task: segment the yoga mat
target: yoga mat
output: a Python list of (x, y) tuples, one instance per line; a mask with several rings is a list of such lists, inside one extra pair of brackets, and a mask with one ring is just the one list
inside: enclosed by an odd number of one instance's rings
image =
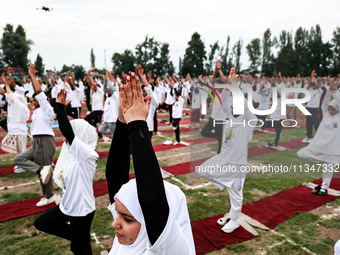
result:
[[(163, 169), (173, 174), (178, 173), (186, 174), (195, 171), (194, 166), (199, 165), (209, 158), (205, 158), (194, 162), (187, 162), (166, 167)], [(276, 150), (261, 146), (259, 147), (253, 147), (248, 149), (248, 157), (249, 157), (276, 152), (279, 152)], [(278, 145), (291, 149), (301, 147), (307, 144), (301, 143), (302, 139), (298, 139), (296, 140), (289, 141), (287, 142), (281, 143)], [(153, 146), (155, 151), (169, 150), (170, 149), (183, 147), (186, 145), (180, 144), (176, 145), (166, 145), (160, 144)], [(13, 173), (13, 169), (15, 165), (5, 166), (0, 168), (0, 176), (8, 175)], [(211, 142), (215, 140), (215, 138), (210, 138), (204, 137), (200, 138), (190, 141), (194, 144), (204, 143), (207, 142)], [(100, 158), (106, 158), (108, 154), (107, 150), (106, 152), (99, 152)], [(61, 146), (63, 141), (58, 141), (60, 142), (56, 142), (56, 146)], [(0, 154), (6, 153), (1, 150), (0, 149)], [(188, 140), (184, 142), (191, 142)], [(58, 133), (54, 133), (57, 135)], [(60, 134), (61, 136), (61, 131)]]
[[(282, 191), (276, 194), (251, 203), (244, 205), (242, 209), (243, 213), (258, 221), (268, 227), (272, 229), (281, 223), (287, 220), (297, 213), (309, 211), (314, 209), (337, 198), (336, 196), (329, 195), (325, 196), (321, 196), (315, 195), (311, 193), (312, 189), (305, 186), (301, 185), (296, 187)], [(340, 188), (338, 185), (338, 191)]]
[(223, 215), (220, 215), (212, 217), (203, 219), (192, 222), (191, 223), (195, 246), (196, 250), (196, 254), (199, 255), (207, 253), (215, 250), (223, 248), (227, 245), (240, 242), (246, 241), (251, 239), (255, 237), (255, 236), (246, 230), (242, 227), (240, 227), (233, 232), (228, 234), (221, 231), (221, 227), (216, 223), (219, 218), (223, 217)]
[[(181, 124), (189, 124), (190, 122), (189, 118), (188, 120), (182, 120), (178, 123)], [(164, 126), (171, 125), (171, 124), (162, 123), (158, 123), (159, 128), (160, 126)]]
[[(172, 149), (177, 148), (185, 147), (186, 145), (181, 144), (175, 145), (167, 145), (159, 144), (153, 146), (155, 152), (159, 151), (168, 150)], [(15, 164), (11, 165), (0, 167), (0, 176), (4, 176), (9, 174), (13, 174)], [(105, 158), (107, 158), (108, 154), (108, 151), (103, 151), (105, 152), (98, 152), (99, 157), (100, 159)], [(55, 146), (62, 146), (63, 141), (58, 141), (54, 143), (57, 145)], [(53, 162), (56, 163), (57, 159), (54, 159)], [(188, 140), (184, 142), (190, 142), (190, 140)], [(0, 149), (0, 153), (4, 151), (1, 151)]]
[[(272, 229), (281, 223), (287, 220), (296, 214), (302, 212), (306, 212), (314, 209), (337, 198), (337, 197), (329, 195), (327, 196), (321, 196), (313, 195), (310, 188), (301, 185), (296, 187), (282, 191), (276, 194), (259, 200), (242, 206), (242, 213), (243, 213)], [(229, 244), (250, 240), (254, 237), (253, 235), (241, 227), (229, 234), (223, 233), (220, 226), (215, 222), (224, 214), (191, 222), (197, 255), (204, 254), (215, 250), (220, 249)], [(338, 191), (340, 188), (340, 179), (336, 179), (335, 185), (337, 185)], [(316, 182), (322, 181), (320, 179), (315, 181)]]
[[(300, 123), (302, 124), (298, 124), (297, 127), (282, 127), (282, 130), (294, 129), (298, 127), (305, 127), (306, 125), (306, 123)], [(256, 128), (253, 133), (254, 135), (261, 134), (266, 134), (266, 132), (263, 132), (255, 131), (256, 129), (260, 129), (260, 127), (258, 128)], [(271, 132), (275, 132), (275, 128), (266, 128), (263, 130)]]

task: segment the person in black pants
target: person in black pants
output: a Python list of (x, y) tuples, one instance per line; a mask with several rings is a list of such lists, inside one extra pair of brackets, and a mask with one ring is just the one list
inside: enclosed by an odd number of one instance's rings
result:
[(71, 241), (71, 251), (75, 254), (92, 254), (90, 239), (90, 228), (95, 212), (95, 201), (92, 184), (99, 155), (94, 151), (97, 140), (96, 130), (85, 121), (80, 119), (73, 120), (70, 124), (65, 111), (66, 101), (66, 92), (63, 88), (58, 94), (55, 108), (57, 115), (60, 129), (65, 138), (63, 139), (68, 146), (63, 145), (56, 167), (54, 177), (55, 181), (63, 190), (63, 196), (60, 204), (56, 206), (37, 218), (34, 223), (35, 227), (39, 230)]
[[(215, 125), (215, 127), (213, 127), (214, 123), (214, 119), (211, 117), (210, 117), (208, 122), (203, 128), (201, 132), (201, 135), (205, 137), (216, 138), (218, 142), (218, 148), (217, 153), (218, 155), (221, 151), (222, 141), (223, 128), (223, 125)], [(216, 132), (211, 132), (214, 130)]]
[[(222, 145), (223, 134), (223, 130), (224, 126), (225, 125), (217, 124), (214, 126), (214, 110), (217, 112), (222, 110), (221, 106), (219, 105), (214, 104), (213, 106), (213, 112), (208, 122), (203, 128), (201, 132), (201, 135), (205, 137), (216, 138), (218, 142), (218, 145), (217, 154), (220, 154)], [(223, 73), (221, 69), (221, 64), (219, 60), (217, 60), (215, 65), (215, 69), (213, 75), (214, 80), (217, 76), (218, 76), (224, 80), (226, 80), (226, 78)], [(217, 91), (221, 97), (222, 91), (218, 89)], [(217, 108), (214, 109), (214, 107), (219, 107)], [(217, 122), (219, 121), (221, 120), (217, 120)]]
[[(148, 114), (148, 102), (144, 102), (138, 78), (135, 74), (130, 72), (129, 76), (125, 77), (124, 85), (120, 85), (120, 100), (118, 112), (119, 116), (107, 160), (106, 173), (110, 203), (109, 208), (115, 218), (111, 226), (115, 228), (116, 234), (110, 254), (140, 254), (148, 251), (153, 254), (195, 254), (189, 218), (184, 194), (175, 186), (163, 181), (158, 162), (149, 137), (147, 124), (145, 120)], [(136, 179), (129, 180), (130, 151), (132, 155)]]
[(89, 113), (90, 112), (92, 111), (91, 102), (91, 97), (90, 92), (91, 94), (91, 89), (87, 81), (87, 79), (85, 76), (83, 79), (83, 83), (85, 88), (84, 91), (85, 91), (86, 103)]
[(280, 137), (282, 129), (282, 124), (280, 123), (284, 120), (282, 119), (279, 120), (266, 120), (261, 128), (262, 128), (263, 131), (265, 128), (269, 128), (274, 127), (276, 135), (274, 143), (270, 142), (267, 143), (267, 147), (275, 149), (277, 149), (278, 144)]
[[(91, 109), (92, 107), (92, 112), (85, 117), (85, 120), (90, 124), (96, 128), (97, 128), (97, 124), (100, 124), (102, 118), (103, 112), (104, 94), (105, 94), (103, 90), (98, 86), (96, 84), (92, 77), (91, 70), (92, 69), (90, 69), (87, 74), (89, 79), (89, 86), (93, 92), (92, 97), (92, 104)], [(101, 140), (103, 134), (99, 133), (98, 132), (98, 136)]]

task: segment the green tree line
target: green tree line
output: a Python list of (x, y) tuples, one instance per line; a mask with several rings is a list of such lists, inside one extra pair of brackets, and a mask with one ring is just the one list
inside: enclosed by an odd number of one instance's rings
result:
[[(270, 76), (275, 75), (279, 72), (286, 76), (294, 76), (298, 73), (302, 76), (309, 76), (313, 69), (320, 75), (340, 75), (340, 27), (335, 28), (331, 40), (326, 42), (322, 38), (321, 26), (317, 25), (308, 29), (300, 27), (294, 32), (284, 30), (278, 35), (274, 36), (269, 28), (265, 30), (262, 37), (252, 39), (245, 47), (249, 60), (249, 66), (242, 66), (241, 59), (244, 42), (240, 37), (233, 46), (229, 35), (222, 44), (218, 41), (206, 47), (199, 33), (195, 32), (191, 37), (185, 50), (184, 56), (179, 58), (179, 64), (178, 73), (184, 75), (188, 73), (192, 76), (212, 74), (217, 58), (221, 61), (223, 71), (228, 72), (233, 65), (238, 72), (246, 70), (253, 74), (259, 72), (263, 75)], [(134, 70), (137, 64), (141, 64), (145, 70), (150, 71), (158, 75), (171, 75), (176, 72), (170, 57), (169, 43), (157, 41), (154, 37), (146, 36), (143, 42), (139, 43), (134, 50), (127, 49), (121, 53), (116, 52), (111, 56), (112, 69), (119, 73), (123, 71)], [(7, 65), (26, 69), (31, 62), (27, 56), (34, 42), (26, 38), (26, 30), (19, 24), (15, 30), (11, 24), (7, 24), (0, 39), (0, 67)], [(41, 75), (44, 71), (44, 66), (42, 58), (38, 53), (35, 63)], [(63, 69), (76, 70), (81, 77), (85, 69), (81, 66), (73, 66), (71, 67), (63, 66)], [(90, 59), (91, 67), (95, 67), (95, 57), (93, 47), (90, 52)]]

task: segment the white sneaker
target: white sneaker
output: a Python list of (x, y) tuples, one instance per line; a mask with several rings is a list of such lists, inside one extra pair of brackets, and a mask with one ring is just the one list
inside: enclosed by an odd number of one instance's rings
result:
[(172, 144), (174, 145), (178, 145), (180, 143), (178, 142), (177, 141)]
[(50, 165), (46, 165), (48, 166), (44, 166), (42, 170), (40, 172), (40, 177), (43, 184), (47, 184), (49, 181), (52, 171), (52, 166)]
[(162, 143), (165, 145), (170, 145), (174, 143), (170, 140), (167, 140)]
[(313, 139), (314, 138), (308, 138), (306, 142), (306, 143), (310, 143)]
[(111, 143), (112, 141), (109, 137), (103, 136), (103, 139), (102, 139), (104, 143)]
[(223, 226), (229, 221), (230, 221), (230, 218), (228, 213), (225, 213), (223, 217), (218, 219), (217, 222), (218, 225)]
[(230, 233), (232, 232), (240, 226), (238, 222), (239, 221), (230, 220), (221, 230), (226, 233)]
[(303, 137), (302, 143), (307, 143), (307, 140), (310, 138), (306, 137), (304, 139)]
[(21, 173), (25, 172), (25, 170), (18, 166), (15, 166), (14, 169), (14, 173)]
[(62, 199), (61, 195), (57, 194), (54, 194), (54, 197), (56, 205), (60, 204), (61, 203), (61, 199)]
[(55, 196), (52, 196), (52, 197), (48, 199), (44, 197), (42, 198), (41, 199), (36, 205), (38, 207), (40, 207), (45, 206), (54, 202), (55, 202), (56, 198), (55, 200)]
[(167, 124), (167, 125), (171, 123), (167, 121), (167, 122), (164, 123)]

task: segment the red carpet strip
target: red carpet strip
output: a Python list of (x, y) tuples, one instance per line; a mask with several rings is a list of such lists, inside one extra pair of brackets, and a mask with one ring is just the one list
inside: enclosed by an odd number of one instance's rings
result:
[[(248, 204), (244, 205), (242, 209), (243, 213), (272, 229), (276, 227), (279, 224), (289, 219), (297, 213), (310, 211), (321, 206), (326, 203), (338, 198), (332, 195), (322, 196), (313, 195), (310, 188), (301, 185), (296, 187), (282, 191), (276, 194)], [(241, 227), (229, 234), (223, 233), (220, 226), (215, 222), (224, 215), (220, 215), (192, 222), (192, 227), (197, 255), (204, 254), (224, 247), (229, 244), (245, 241), (253, 238), (253, 235)], [(332, 187), (340, 191), (340, 178), (336, 178), (332, 180)], [(320, 183), (321, 179), (314, 181)]]
[[(165, 167), (163, 169), (166, 171), (171, 173), (175, 175), (189, 173), (195, 171), (194, 167), (199, 165), (209, 158), (205, 158), (207, 159), (202, 159), (197, 161), (187, 162)], [(250, 157), (277, 152), (276, 150), (260, 146), (262, 147), (253, 147), (248, 149), (248, 157)], [(302, 143), (302, 139), (298, 139), (278, 144), (286, 148), (292, 149), (302, 147), (306, 145)], [(174, 145), (169, 145), (159, 144), (153, 146), (155, 151), (169, 150), (170, 149), (183, 147), (186, 146), (182, 144)], [(8, 175), (9, 174), (13, 174), (13, 169), (15, 165), (5, 166), (0, 168), (0, 176)], [(211, 138), (203, 137), (204, 138), (199, 138), (192, 141), (192, 144), (197, 144), (201, 143), (212, 142), (216, 140), (215, 138)], [(106, 158), (109, 152), (99, 152), (100, 158)], [(56, 146), (61, 146), (63, 141), (56, 142)], [(190, 142), (188, 140), (184, 142)], [(1, 155), (1, 150), (0, 153)]]

